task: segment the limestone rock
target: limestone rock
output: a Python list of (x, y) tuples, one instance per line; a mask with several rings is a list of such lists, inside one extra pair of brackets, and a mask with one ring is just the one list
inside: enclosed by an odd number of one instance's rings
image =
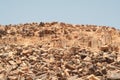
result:
[(116, 79), (120, 80), (119, 74), (120, 66), (120, 30), (110, 27), (106, 26), (88, 25), (80, 24), (82, 25), (74, 25), (61, 22), (56, 22), (46, 23), (42, 22), (38, 23), (32, 22), (34, 23), (28, 23), (15, 25), (9, 24), (11, 25), (0, 25), (0, 79), (3, 80), (56, 80), (106, 80), (110, 79), (111, 80)]
[(111, 71), (107, 74), (107, 78), (113, 80), (119, 80), (120, 78), (120, 72), (116, 71)]
[(93, 75), (91, 75), (87, 77), (88, 79), (89, 80), (100, 80), (100, 79)]

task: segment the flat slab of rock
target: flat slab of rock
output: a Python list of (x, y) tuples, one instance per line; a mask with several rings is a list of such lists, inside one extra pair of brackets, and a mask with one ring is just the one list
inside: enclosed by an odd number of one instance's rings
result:
[(120, 80), (120, 70), (119, 72), (117, 71), (109, 71), (107, 75), (107, 78), (111, 80)]

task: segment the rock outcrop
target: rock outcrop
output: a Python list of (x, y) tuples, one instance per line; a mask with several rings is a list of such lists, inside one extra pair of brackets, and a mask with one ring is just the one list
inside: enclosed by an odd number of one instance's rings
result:
[(74, 25), (56, 22), (48, 23), (39, 22), (41, 23), (30, 23), (14, 25), (0, 25), (0, 80), (109, 80), (120, 79), (119, 75), (120, 73), (120, 30), (112, 27), (103, 26), (89, 25)]

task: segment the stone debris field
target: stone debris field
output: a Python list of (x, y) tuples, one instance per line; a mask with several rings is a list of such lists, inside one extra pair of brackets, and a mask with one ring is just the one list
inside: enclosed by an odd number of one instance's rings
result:
[(106, 26), (86, 25), (74, 25), (61, 22), (57, 22), (45, 23), (42, 22), (38, 23), (30, 23), (14, 25), (10, 24), (11, 25), (0, 25), (0, 80), (120, 80), (120, 30), (115, 28)]

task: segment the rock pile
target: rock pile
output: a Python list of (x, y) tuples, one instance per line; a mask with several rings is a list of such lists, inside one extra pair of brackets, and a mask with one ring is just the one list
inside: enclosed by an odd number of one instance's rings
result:
[(55, 22), (49, 23), (45, 23), (42, 22), (38, 23), (30, 23), (15, 25), (0, 25), (0, 80), (120, 80), (120, 31), (114, 28), (110, 27), (103, 26), (89, 25), (74, 25), (62, 23)]

